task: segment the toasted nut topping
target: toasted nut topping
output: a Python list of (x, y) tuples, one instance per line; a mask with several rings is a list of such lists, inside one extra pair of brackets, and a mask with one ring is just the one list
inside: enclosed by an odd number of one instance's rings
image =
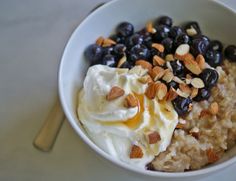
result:
[(181, 91), (189, 95), (190, 95), (192, 91), (191, 90), (191, 89), (188, 85), (184, 84), (180, 83), (182, 84), (179, 84), (179, 87)]
[(191, 26), (192, 27), (186, 30), (186, 31), (189, 36), (193, 36), (197, 34), (197, 31)]
[(128, 94), (125, 99), (124, 102), (124, 106), (128, 108), (130, 108), (138, 106), (138, 99), (134, 96), (132, 94)]
[(117, 86), (116, 86), (112, 87), (112, 88), (108, 94), (107, 93), (106, 99), (109, 101), (113, 100), (124, 95), (124, 93), (125, 93), (123, 89)]
[(219, 109), (218, 103), (216, 102), (214, 102), (210, 104), (210, 106), (209, 110), (212, 115), (216, 115), (218, 113)]
[(197, 62), (196, 61), (191, 59), (187, 60), (185, 58), (184, 63), (185, 67), (189, 70), (194, 74), (199, 75), (202, 71), (199, 66)]
[(167, 61), (166, 64), (167, 68), (171, 70), (173, 73), (173, 69), (169, 61)]
[(187, 73), (185, 81), (186, 84), (190, 84), (192, 79), (192, 77), (189, 73), (188, 75)]
[(182, 44), (178, 46), (175, 53), (175, 57), (178, 59), (182, 60), (185, 55), (189, 53), (190, 47), (188, 44)]
[(196, 88), (203, 88), (205, 86), (203, 81), (201, 80), (203, 79), (197, 78), (193, 78), (191, 82), (191, 85)]
[(162, 77), (163, 76), (165, 72), (163, 68), (158, 66), (155, 66), (149, 73), (153, 80), (156, 81)]
[(169, 90), (169, 91), (166, 98), (167, 101), (171, 101), (175, 99), (178, 95), (173, 87), (172, 86)]
[(179, 77), (175, 76), (174, 75), (173, 81), (175, 81), (175, 82), (180, 84), (184, 84), (184, 80), (183, 82)]
[(173, 54), (168, 54), (165, 56), (165, 60), (168, 61), (174, 61), (175, 59)]
[(146, 25), (146, 31), (153, 34), (156, 33), (156, 30), (153, 26), (153, 24), (150, 20)]
[(208, 156), (208, 161), (209, 163), (213, 163), (219, 160), (219, 157), (216, 153), (212, 148), (210, 148), (206, 150), (207, 158)]
[(148, 70), (143, 68), (139, 65), (137, 66), (135, 66), (131, 69), (129, 71), (130, 74), (137, 74), (139, 76), (145, 76), (143, 75), (147, 74)]
[(176, 93), (180, 96), (186, 98), (188, 98), (190, 95), (190, 93), (188, 93), (184, 92), (179, 89), (177, 89)]
[(104, 42), (104, 38), (101, 36), (96, 40), (96, 44), (100, 46), (102, 46), (103, 42)]
[(141, 77), (137, 80), (140, 82), (144, 84), (148, 83), (152, 83), (153, 81), (151, 77), (149, 76), (151, 75), (146, 75)]
[(138, 146), (136, 145), (132, 145), (130, 154), (130, 158), (133, 159), (138, 158), (142, 158), (143, 157), (143, 153), (142, 149)]
[(127, 58), (125, 54), (118, 62), (117, 67), (120, 68), (127, 60)]
[(187, 61), (195, 61), (195, 60), (194, 56), (190, 53), (187, 53), (187, 54), (181, 57), (182, 58), (178, 60)]
[(160, 134), (156, 131), (152, 131), (154, 132), (147, 133), (147, 137), (149, 145), (150, 144), (154, 144), (161, 140)]
[(140, 65), (142, 68), (147, 69), (150, 71), (152, 68), (152, 64), (145, 60), (137, 60), (135, 63), (135, 65)]
[(161, 44), (157, 43), (153, 43), (152, 46), (152, 47), (156, 49), (160, 52), (162, 52), (160, 53), (164, 52), (164, 46)]
[(198, 88), (196, 88), (192, 87), (191, 90), (192, 90), (191, 93), (190, 98), (192, 99), (197, 96), (198, 92)]
[(161, 78), (168, 83), (172, 81), (174, 77), (174, 76), (173, 72), (168, 69), (166, 69), (164, 73), (164, 76)]
[(203, 55), (199, 54), (196, 58), (196, 60), (201, 70), (205, 69), (206, 65), (205, 64), (205, 57), (204, 59)]
[(196, 138), (197, 140), (199, 138), (200, 132), (199, 133), (199, 128), (195, 127), (193, 128), (189, 131), (189, 134)]
[(165, 64), (165, 60), (164, 60), (160, 57), (156, 55), (153, 57), (153, 65), (155, 66), (160, 65), (158, 66), (163, 66)]
[(168, 90), (167, 91), (167, 86), (163, 83), (158, 83), (157, 86), (158, 84), (157, 89), (156, 96), (157, 96), (159, 100), (163, 100), (166, 95)]
[(102, 46), (104, 47), (108, 47), (112, 45), (115, 45), (116, 43), (116, 42), (109, 38), (105, 38), (107, 39), (104, 39)]
[(150, 99), (154, 99), (155, 98), (158, 86), (156, 83), (150, 83), (145, 92), (145, 95)]

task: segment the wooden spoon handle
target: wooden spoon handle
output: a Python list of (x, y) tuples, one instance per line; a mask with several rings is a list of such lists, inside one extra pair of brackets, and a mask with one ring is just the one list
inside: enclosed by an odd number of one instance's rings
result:
[(64, 119), (65, 119), (65, 116), (63, 111), (59, 100), (57, 100), (57, 101), (53, 108), (49, 114), (43, 125), (38, 134), (34, 140), (33, 145), (38, 149), (42, 151), (49, 151), (51, 150), (61, 127)]

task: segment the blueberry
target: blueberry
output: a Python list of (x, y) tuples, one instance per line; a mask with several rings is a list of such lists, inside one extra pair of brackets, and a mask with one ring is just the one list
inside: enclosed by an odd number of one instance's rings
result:
[(184, 74), (184, 67), (182, 63), (178, 60), (176, 61), (170, 61), (171, 66), (173, 70), (173, 74), (176, 76), (180, 76)]
[(175, 89), (176, 89), (180, 86), (177, 85), (179, 84), (177, 83), (176, 82), (172, 80), (172, 81), (167, 84), (168, 88), (173, 87)]
[(126, 49), (126, 46), (123, 44), (116, 44), (114, 47), (114, 54), (119, 56), (124, 54)]
[(169, 27), (171, 27), (173, 23), (172, 19), (170, 17), (166, 16), (162, 16), (160, 17), (159, 17), (155, 23), (155, 25), (165, 25)]
[(141, 45), (139, 44), (131, 48), (130, 53), (130, 58), (129, 56), (130, 61), (134, 62), (139, 59), (141, 59), (148, 60), (150, 55), (150, 53), (146, 46), (145, 45)]
[(196, 35), (192, 37), (192, 41), (193, 40), (199, 39), (204, 41), (207, 46), (210, 44), (210, 40), (207, 36), (199, 34), (200, 35)]
[(177, 98), (172, 101), (174, 107), (179, 116), (183, 116), (187, 114), (190, 110), (190, 107), (192, 103), (192, 100), (190, 98), (186, 98), (178, 96)]
[(196, 35), (200, 35), (201, 34), (201, 30), (199, 25), (196, 21), (193, 21), (186, 23), (184, 27), (184, 29), (186, 32), (187, 34), (187, 30), (190, 29), (194, 29), (196, 31)]
[(183, 33), (183, 31), (181, 27), (177, 26), (173, 26), (170, 30), (169, 35), (169, 37), (174, 39), (178, 36)]
[[(164, 52), (160, 52), (156, 49), (155, 48), (151, 48), (150, 53), (150, 58), (154, 58), (152, 57), (156, 55), (164, 59), (165, 57), (165, 53)], [(153, 61), (151, 60), (150, 60), (151, 62)]]
[(210, 44), (208, 45), (208, 49), (210, 49), (216, 51), (222, 52), (223, 48), (223, 46), (221, 42), (217, 40), (210, 41)]
[(175, 46), (176, 49), (179, 45), (184, 44), (188, 44), (190, 40), (189, 36), (186, 34), (183, 33), (179, 35), (175, 38), (174, 42)]
[(119, 43), (124, 44), (125, 42), (125, 37), (124, 37), (117, 35), (113, 35), (109, 37), (117, 43)]
[(161, 25), (156, 27), (156, 32), (153, 37), (153, 40), (159, 43), (164, 39), (168, 37), (168, 32), (169, 34), (170, 29), (169, 27), (164, 25)]
[(166, 38), (162, 40), (161, 45), (162, 43), (165, 48), (165, 53), (167, 53), (167, 54), (172, 52), (173, 48), (173, 40), (170, 38)]
[(231, 61), (236, 62), (236, 46), (234, 45), (231, 45), (227, 46), (224, 52), (225, 57)]
[(138, 34), (133, 34), (132, 36), (128, 38), (126, 43), (127, 47), (132, 48), (133, 46), (138, 44), (142, 44), (144, 40), (143, 41), (143, 36)]
[(193, 98), (194, 101), (199, 102), (203, 100), (208, 100), (210, 96), (210, 90), (206, 88), (201, 88), (203, 89), (199, 89), (198, 92), (197, 96)]
[(216, 67), (221, 65), (223, 61), (223, 57), (221, 52), (216, 51), (212, 50), (209, 49), (209, 51), (208, 49), (205, 55), (205, 59), (208, 64), (213, 67)]
[(118, 35), (120, 35), (124, 37), (127, 37), (132, 35), (134, 31), (134, 28), (132, 24), (128, 22), (123, 22), (118, 25), (116, 30)]
[(113, 54), (114, 50), (114, 47), (112, 46), (108, 47), (104, 47), (103, 50), (103, 54), (104, 56), (108, 54)]
[(219, 77), (218, 72), (216, 70), (208, 68), (206, 68), (206, 70), (205, 68), (199, 76), (203, 81), (205, 85), (205, 87), (210, 88), (216, 85), (217, 82)]
[(201, 54), (204, 56), (206, 52), (208, 44), (207, 44), (205, 40), (201, 39), (194, 39), (193, 41), (192, 39), (191, 52), (194, 56), (198, 56), (196, 55)]
[(95, 44), (91, 44), (93, 45), (90, 45), (86, 48), (85, 53), (85, 58), (90, 61), (91, 64), (95, 64), (98, 63), (99, 59), (100, 61), (103, 55), (103, 50), (101, 46)]
[(117, 65), (116, 61), (115, 56), (111, 55), (112, 54), (108, 54), (104, 56), (101, 62), (102, 65), (106, 65), (110, 67), (116, 67), (116, 63)]

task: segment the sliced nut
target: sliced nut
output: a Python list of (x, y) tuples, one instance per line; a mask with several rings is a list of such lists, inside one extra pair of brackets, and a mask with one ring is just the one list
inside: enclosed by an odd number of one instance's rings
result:
[(193, 36), (197, 34), (197, 31), (191, 26), (192, 27), (186, 30), (186, 31), (189, 36)]
[(192, 91), (191, 90), (191, 89), (188, 85), (184, 84), (180, 83), (182, 84), (179, 84), (179, 87), (181, 91), (189, 95), (190, 95)]
[(176, 93), (180, 96), (186, 98), (188, 98), (190, 95), (190, 93), (188, 93), (184, 92), (179, 89), (177, 89)]
[(156, 30), (153, 26), (153, 24), (150, 20), (146, 25), (146, 30), (147, 32), (152, 34), (156, 33)]
[(185, 58), (184, 63), (185, 67), (194, 74), (199, 75), (202, 71), (199, 66), (197, 62), (196, 61), (191, 59), (187, 60)]
[(195, 58), (194, 57), (191, 53), (187, 53), (186, 55), (182, 57), (183, 58), (179, 60), (186, 61), (195, 61)]
[(178, 95), (173, 87), (172, 86), (169, 90), (167, 95), (166, 98), (167, 101), (171, 101), (175, 99)]
[(168, 54), (165, 56), (165, 60), (168, 61), (174, 61), (175, 59), (173, 54)]
[(146, 75), (141, 77), (137, 80), (141, 83), (144, 84), (148, 83), (152, 83), (153, 81), (151, 77), (149, 76), (151, 75)]
[(104, 47), (108, 47), (112, 45), (115, 45), (116, 43), (116, 42), (109, 38), (105, 38), (102, 45)]
[(204, 59), (203, 55), (199, 54), (196, 58), (196, 62), (197, 62), (201, 70), (205, 69), (206, 66), (205, 61), (205, 57)]
[(162, 78), (164, 81), (168, 83), (172, 81), (174, 77), (174, 76), (173, 72), (168, 69), (166, 69)]
[(96, 44), (100, 46), (102, 46), (103, 42), (104, 42), (104, 38), (101, 36), (96, 40)]
[(210, 148), (206, 150), (207, 158), (208, 156), (208, 161), (209, 163), (213, 163), (219, 160), (219, 157), (216, 153), (212, 148)]
[(127, 60), (127, 58), (125, 54), (118, 62), (117, 67), (120, 68)]
[(142, 158), (143, 156), (143, 152), (141, 148), (142, 147), (140, 147), (136, 145), (132, 145), (130, 154), (130, 158), (133, 159), (138, 158)]
[(162, 52), (160, 53), (164, 52), (164, 46), (162, 44), (156, 43), (152, 43), (152, 47), (156, 49), (160, 52)]
[(192, 87), (191, 90), (192, 90), (191, 93), (190, 98), (192, 99), (196, 97), (198, 93), (198, 88), (196, 88)]
[(167, 61), (166, 64), (167, 68), (171, 70), (173, 73), (173, 69), (169, 61)]
[(186, 75), (185, 83), (187, 84), (191, 84), (192, 76), (189, 74)]
[(191, 85), (196, 88), (203, 88), (205, 86), (203, 81), (201, 80), (203, 79), (197, 78), (193, 78), (191, 81)]
[(163, 66), (165, 64), (165, 60), (164, 60), (160, 57), (156, 55), (153, 57), (153, 65), (155, 66), (160, 65), (158, 66)]
[(199, 128), (195, 127), (193, 128), (189, 131), (190, 136), (191, 135), (197, 139), (199, 139), (200, 133), (200, 132)]
[(210, 104), (209, 110), (212, 115), (216, 115), (219, 111), (219, 107), (217, 102), (214, 102)]
[(163, 100), (166, 95), (168, 90), (167, 91), (167, 86), (163, 83), (158, 83), (156, 95), (159, 100)]
[(154, 144), (161, 140), (160, 134), (156, 131), (152, 131), (154, 132), (150, 132), (146, 134), (147, 139), (149, 144)]
[(135, 66), (131, 69), (129, 70), (129, 74), (137, 74), (139, 76), (145, 76), (143, 75), (147, 74), (148, 70), (143, 68), (139, 65), (140, 66)]
[(190, 46), (187, 44), (182, 44), (178, 46), (175, 53), (175, 57), (178, 59), (182, 60), (185, 55), (189, 53), (190, 49)]
[(121, 88), (117, 86), (113, 86), (115, 87), (112, 87), (109, 93), (107, 94), (106, 99), (109, 101), (113, 100), (124, 95), (125, 91)]
[(158, 66), (156, 66), (150, 71), (149, 72), (149, 73), (153, 80), (156, 81), (161, 78), (164, 74), (165, 72), (163, 68)]
[(150, 99), (154, 99), (155, 98), (158, 86), (156, 83), (150, 83), (145, 92), (145, 95)]
[(174, 76), (173, 81), (175, 81), (175, 82), (180, 84), (184, 84), (184, 81), (179, 78), (180, 77)]
[(124, 102), (124, 106), (128, 108), (132, 108), (138, 106), (138, 99), (134, 96), (132, 94), (128, 94), (125, 99)]
[(137, 60), (135, 63), (135, 65), (140, 65), (141, 67), (150, 71), (152, 68), (152, 64), (145, 60)]

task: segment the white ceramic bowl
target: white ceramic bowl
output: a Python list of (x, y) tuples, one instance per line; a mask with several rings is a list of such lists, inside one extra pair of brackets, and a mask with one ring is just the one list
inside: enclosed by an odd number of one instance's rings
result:
[(65, 49), (62, 59), (59, 72), (59, 92), (62, 105), (65, 113), (70, 123), (78, 135), (94, 150), (99, 154), (108, 160), (130, 171), (145, 175), (146, 179), (150, 177), (162, 178), (168, 180), (174, 179), (175, 180), (192, 179), (199, 178), (224, 168), (236, 162), (236, 149), (232, 150), (226, 154), (222, 160), (215, 164), (196, 171), (192, 171), (180, 173), (172, 173), (145, 171), (138, 170), (122, 162), (116, 160), (99, 148), (90, 140), (81, 126), (76, 113), (77, 101), (77, 95), (78, 91), (82, 86), (85, 75), (89, 65), (86, 61), (83, 55), (84, 51), (87, 46), (95, 41), (98, 36), (109, 36), (114, 30), (118, 23), (124, 21), (128, 21), (134, 24), (136, 31), (142, 28), (148, 20), (152, 20), (161, 15), (167, 15), (173, 18), (175, 25), (191, 20), (195, 20), (198, 21), (204, 34), (208, 35), (211, 39), (218, 39), (227, 44), (236, 44), (235, 29), (236, 31), (236, 13), (223, 5), (213, 1), (199, 0), (174, 0), (176, 1), (168, 0), (115, 0), (104, 5), (88, 16), (76, 29), (70, 39)]

